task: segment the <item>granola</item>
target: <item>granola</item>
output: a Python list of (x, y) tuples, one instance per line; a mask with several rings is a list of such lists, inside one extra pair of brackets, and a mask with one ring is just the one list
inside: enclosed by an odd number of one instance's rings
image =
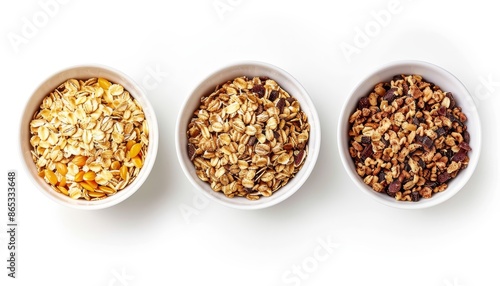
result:
[(262, 196), (268, 197), (288, 183), (302, 167), (308, 152), (308, 143), (310, 128), (306, 115), (301, 108), (299, 102), (279, 86), (274, 80), (263, 77), (249, 78), (242, 76), (223, 84), (209, 95), (201, 98), (201, 104), (194, 114), (187, 128), (188, 144), (187, 148), (188, 154), (195, 167), (197, 176), (203, 181), (207, 182), (214, 191), (223, 193), (228, 197), (244, 197), (250, 200), (259, 200)]
[(374, 191), (383, 193), (402, 201), (418, 201), (422, 198), (430, 198), (434, 194), (445, 190), (449, 181), (457, 176), (460, 171), (468, 166), (469, 161), (468, 152), (472, 150), (469, 145), (470, 137), (466, 124), (467, 117), (457, 105), (451, 92), (445, 92), (438, 86), (426, 81), (419, 75), (396, 75), (391, 81), (378, 83), (370, 93), (359, 100), (357, 108), (349, 118), (350, 128), (349, 133), (350, 143), (349, 152), (355, 164), (357, 173)]
[(103, 78), (91, 78), (86, 80), (68, 79), (43, 99), (39, 109), (35, 113), (30, 124), (32, 157), (40, 176), (56, 191), (74, 199), (99, 200), (115, 194), (133, 182), (139, 173), (147, 154), (149, 130), (141, 105), (120, 84), (112, 83)]

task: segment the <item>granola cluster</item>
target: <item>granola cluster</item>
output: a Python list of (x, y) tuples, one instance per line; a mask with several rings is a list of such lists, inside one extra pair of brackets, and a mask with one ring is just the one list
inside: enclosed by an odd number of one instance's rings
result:
[(239, 77), (225, 83), (209, 95), (201, 98), (201, 104), (194, 114), (187, 128), (188, 146), (188, 154), (196, 169), (197, 176), (209, 184), (214, 191), (223, 193), (228, 197), (245, 197), (250, 200), (256, 200), (263, 196), (267, 197), (288, 183), (301, 168), (308, 153), (309, 125), (306, 114), (302, 111), (299, 102), (279, 86), (274, 80), (263, 77)]
[(435, 193), (445, 191), (449, 180), (453, 179), (462, 169), (466, 168), (469, 162), (468, 153), (471, 149), (469, 144), (470, 137), (465, 123), (467, 118), (455, 101), (452, 93), (442, 91), (440, 87), (424, 80), (420, 75), (397, 75), (389, 82), (378, 83), (370, 93), (359, 100), (357, 109), (349, 118), (350, 128), (349, 133), (350, 143), (349, 152), (355, 164), (357, 173), (374, 191), (383, 193), (402, 201), (418, 201), (422, 198), (430, 198)]

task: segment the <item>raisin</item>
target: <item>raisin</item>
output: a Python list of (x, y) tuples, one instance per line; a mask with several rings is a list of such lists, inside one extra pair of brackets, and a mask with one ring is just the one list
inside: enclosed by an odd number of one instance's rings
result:
[(373, 151), (372, 144), (368, 144), (363, 150), (361, 153), (361, 159), (364, 163), (365, 160), (373, 155)]
[(281, 98), (277, 101), (276, 106), (279, 109), (280, 113), (280, 114), (284, 112), (283, 111), (285, 106), (285, 99), (283, 98)]
[(389, 186), (386, 192), (389, 196), (394, 197), (395, 197), (397, 192), (399, 192), (402, 186), (401, 182), (398, 180), (394, 180)]
[(421, 168), (424, 170), (426, 169), (426, 164), (421, 157), (418, 162)]
[(402, 75), (396, 75), (393, 77), (393, 81), (395, 81), (402, 80), (403, 79)]
[(459, 162), (460, 162), (464, 161), (467, 157), (467, 150), (463, 149), (461, 149), (452, 157), (452, 161)]
[(438, 114), (442, 116), (445, 116), (447, 112), (447, 108), (445, 106), (441, 106), (438, 110)]
[(470, 151), (472, 150), (469, 144), (464, 141), (462, 141), (458, 146), (462, 149), (467, 150), (465, 151)]
[(429, 181), (425, 183), (424, 186), (424, 187), (428, 187), (433, 189), (434, 188), (438, 186), (438, 182), (433, 182)]
[(411, 194), (411, 199), (414, 203), (415, 202), (419, 201), (421, 197), (419, 192), (417, 191), (413, 191)]
[(437, 179), (439, 183), (444, 183), (450, 179), (451, 179), (451, 175), (448, 172), (444, 171), (443, 173), (439, 174)]
[(386, 175), (382, 170), (380, 173), (379, 171), (378, 178), (378, 183), (382, 183), (385, 179)]
[(418, 136), (417, 134), (416, 138), (417, 142), (421, 143), (426, 150), (431, 150), (434, 145), (433, 141), (427, 136)]
[(260, 104), (259, 104), (257, 109), (256, 111), (256, 115), (257, 115), (261, 114), (264, 110), (264, 107)]
[(369, 108), (370, 106), (369, 100), (368, 97), (363, 97), (359, 100), (358, 105), (358, 107), (361, 111), (364, 108)]
[(371, 142), (371, 138), (368, 136), (362, 136), (361, 138), (361, 142), (363, 145), (368, 144), (372, 143)]
[(256, 143), (257, 139), (255, 136), (251, 136), (249, 139), (248, 143), (247, 144), (247, 145), (252, 146)]
[(434, 145), (433, 141), (429, 137), (425, 136), (424, 140), (422, 142), (423, 145), (426, 150), (431, 150)]
[(275, 90), (271, 91), (271, 92), (269, 96), (269, 100), (272, 101), (273, 101), (279, 97), (279, 92)]
[(438, 136), (439, 137), (447, 134), (447, 126), (446, 129), (443, 127), (439, 127), (436, 131), (436, 132)]
[(408, 95), (408, 90), (409, 90), (408, 86), (406, 82), (403, 82), (403, 86), (402, 84), (403, 90), (403, 95)]
[(268, 80), (270, 78), (266, 76), (261, 76), (258, 78), (262, 81), (260, 82), (264, 82)]
[(446, 94), (446, 98), (447, 96), (450, 100), (450, 103), (449, 108), (452, 109), (456, 106), (456, 102), (454, 98), (452, 93), (451, 92), (447, 92)]
[(463, 133), (463, 138), (466, 143), (470, 143), (470, 135), (468, 131), (466, 129)]
[(256, 93), (259, 98), (262, 98), (265, 94), (265, 89), (263, 85), (261, 85), (257, 84), (253, 86), (251, 90), (252, 92)]
[(420, 123), (419, 119), (417, 117), (413, 117), (412, 121), (414, 125), (416, 125), (418, 127)]
[(390, 104), (393, 101), (396, 95), (397, 94), (395, 94), (398, 89), (396, 88), (393, 88), (389, 89), (383, 97), (384, 100), (387, 100)]
[(191, 161), (195, 158), (196, 153), (196, 149), (194, 145), (190, 143), (189, 143), (187, 147), (188, 147), (188, 156)]
[(273, 134), (276, 139), (279, 139), (281, 135), (280, 134), (280, 133), (275, 130), (274, 129)]

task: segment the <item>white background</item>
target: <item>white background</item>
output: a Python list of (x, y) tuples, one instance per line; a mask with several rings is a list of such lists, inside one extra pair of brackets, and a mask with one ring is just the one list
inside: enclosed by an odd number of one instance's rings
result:
[[(1, 140), (0, 197), (2, 224), (6, 221), (7, 170), (18, 170), (18, 279), (7, 278), (7, 236), (3, 226), (0, 235), (0, 285), (278, 285), (434, 285), (447, 286), (500, 285), (498, 273), (500, 252), (498, 175), (500, 118), (499, 17), (493, 1), (395, 1), (395, 8), (388, 12), (389, 0), (365, 1), (282, 1), (248, 0), (150, 1), (53, 1), (49, 17), (38, 1), (2, 1), (0, 5)], [(472, 179), (456, 196), (441, 205), (422, 210), (404, 211), (380, 205), (359, 191), (347, 176), (339, 159), (336, 141), (336, 127), (341, 105), (355, 84), (372, 70), (385, 63), (400, 59), (420, 59), (440, 65), (461, 79), (474, 97), (482, 120), (483, 140), (481, 159)], [(285, 202), (264, 210), (242, 211), (200, 201), (179, 167), (174, 145), (174, 127), (178, 111), (189, 92), (208, 74), (223, 66), (239, 60), (258, 60), (276, 65), (288, 71), (302, 83), (314, 101), (322, 124), (322, 150), (314, 171), (302, 188)], [(21, 165), (17, 137), (22, 109), (34, 88), (52, 73), (73, 65), (90, 63), (109, 65), (129, 75), (144, 87), (157, 113), (160, 132), (160, 146), (154, 169), (141, 189), (126, 201), (108, 209), (96, 211), (73, 210), (52, 202), (34, 187)], [(329, 253), (322, 249), (322, 262), (314, 258), (321, 241), (331, 241), (335, 247)], [(145, 82), (153, 69), (163, 72), (158, 80)], [(350, 45), (357, 50), (349, 56), (343, 54), (340, 45)], [(302, 278), (292, 277), (293, 264), (302, 269)], [(369, 35), (363, 42), (354, 42), (366, 28)], [(27, 21), (38, 26), (27, 35)], [(376, 15), (387, 16), (377, 23)], [(180, 210), (192, 210), (190, 216)]]

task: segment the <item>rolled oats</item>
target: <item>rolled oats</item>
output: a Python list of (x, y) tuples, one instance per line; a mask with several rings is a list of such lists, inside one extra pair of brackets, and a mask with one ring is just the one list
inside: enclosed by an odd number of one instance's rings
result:
[(377, 192), (384, 193), (401, 201), (419, 201), (421, 197), (430, 198), (433, 193), (444, 191), (447, 187), (447, 183), (469, 164), (468, 153), (471, 149), (469, 143), (470, 137), (465, 122), (467, 118), (455, 101), (452, 93), (442, 91), (440, 87), (426, 81), (419, 75), (397, 75), (389, 82), (378, 83), (370, 93), (359, 100), (357, 108), (349, 118), (350, 128), (349, 132), (350, 142), (349, 152), (354, 162), (358, 175)]
[(149, 133), (148, 126), (141, 106), (120, 84), (112, 83), (103, 78), (91, 78), (86, 80), (68, 79), (43, 99), (30, 124), (32, 157), (41, 177), (56, 191), (74, 199), (101, 200), (118, 192), (135, 180), (147, 154)]
[(242, 76), (223, 84), (209, 95), (201, 98), (201, 104), (194, 114), (187, 128), (188, 147), (188, 155), (195, 167), (197, 176), (203, 181), (207, 182), (214, 191), (221, 192), (228, 197), (245, 197), (250, 200), (256, 200), (263, 196), (268, 197), (289, 182), (301, 168), (308, 152), (308, 143), (310, 128), (306, 114), (301, 110), (299, 102), (285, 91), (272, 79), (260, 77), (249, 78)]

